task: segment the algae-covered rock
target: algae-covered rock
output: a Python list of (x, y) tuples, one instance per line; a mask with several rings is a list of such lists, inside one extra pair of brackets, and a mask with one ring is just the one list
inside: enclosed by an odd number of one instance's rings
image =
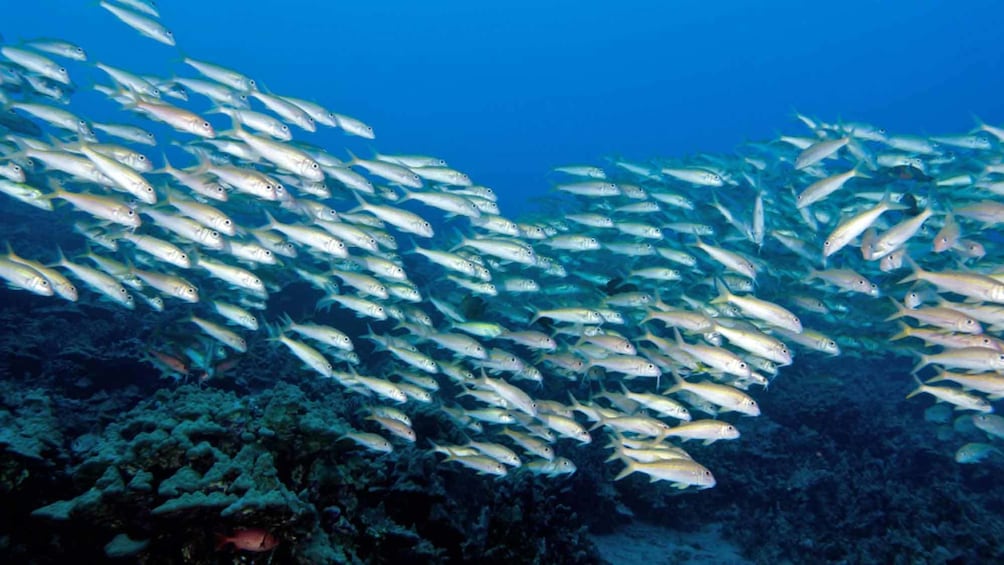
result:
[(236, 501), (238, 497), (234, 495), (217, 492), (208, 494), (200, 492), (187, 493), (175, 498), (169, 500), (151, 510), (151, 514), (158, 515), (208, 508), (212, 509), (226, 507)]
[(113, 558), (129, 557), (143, 551), (149, 544), (149, 540), (134, 540), (125, 534), (117, 534), (105, 547), (105, 552), (108, 557)]
[(175, 497), (182, 493), (197, 491), (202, 481), (202, 476), (196, 471), (190, 467), (186, 466), (178, 470), (175, 474), (161, 482), (158, 486), (157, 490), (157, 494), (164, 497)]

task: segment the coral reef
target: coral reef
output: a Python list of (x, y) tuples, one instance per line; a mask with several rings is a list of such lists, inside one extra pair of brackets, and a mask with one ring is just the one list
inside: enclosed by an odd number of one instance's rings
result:
[[(399, 560), (450, 561), (581, 563), (595, 559), (585, 526), (565, 504), (556, 488), (527, 474), (513, 481), (497, 483), (445, 467), (437, 469), (433, 458), (421, 450), (407, 447), (378, 458), (338, 439), (348, 429), (335, 407), (346, 398), (311, 399), (301, 387), (280, 381), (267, 391), (253, 396), (191, 385), (160, 390), (111, 422), (95, 440), (79, 443), (66, 474), (78, 495), (53, 501), (30, 512), (34, 520), (46, 520), (55, 536), (49, 543), (54, 555), (80, 554), (78, 534), (83, 523), (92, 555), (136, 555), (148, 563), (211, 563), (218, 558), (212, 535), (252, 527), (268, 531), (281, 541), (274, 551), (280, 562), (394, 562)], [(17, 483), (5, 482), (7, 489), (17, 490)]]

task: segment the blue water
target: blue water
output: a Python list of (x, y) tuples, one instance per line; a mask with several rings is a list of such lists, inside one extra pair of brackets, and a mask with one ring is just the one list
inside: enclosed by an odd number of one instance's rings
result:
[[(966, 2), (853, 0), (835, 5), (788, 1), (756, 2), (640, 1), (624, 3), (567, 0), (547, 2), (390, 1), (332, 2), (293, 0), (281, 3), (226, 0), (203, 1), (164, 1), (160, 11), (186, 53), (241, 69), (277, 92), (317, 100), (333, 110), (363, 119), (374, 126), (380, 151), (434, 154), (504, 194), (502, 211), (513, 214), (527, 209), (526, 200), (548, 191), (547, 170), (566, 163), (595, 162), (615, 154), (631, 159), (730, 151), (742, 141), (771, 138), (782, 126), (790, 133), (792, 109), (822, 118), (871, 122), (895, 131), (934, 134), (961, 131), (973, 125), (971, 115), (997, 117), (1004, 111), (1004, 69), (998, 35), (1004, 4), (988, 0)], [(9, 38), (51, 36), (78, 41), (98, 60), (129, 69), (146, 68), (157, 74), (180, 68), (177, 51), (141, 37), (89, 2), (7, 2), (2, 33)], [(309, 140), (318, 141), (342, 134), (328, 131)]]

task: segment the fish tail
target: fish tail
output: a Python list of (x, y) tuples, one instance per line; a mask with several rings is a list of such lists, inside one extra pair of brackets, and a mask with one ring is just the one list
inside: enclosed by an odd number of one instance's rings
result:
[(273, 324), (265, 323), (264, 324), (265, 329), (268, 336), (268, 341), (278, 341), (285, 336), (285, 332), (281, 325), (277, 323)]
[(723, 281), (716, 277), (715, 280), (715, 287), (718, 292), (718, 296), (710, 301), (711, 304), (720, 304), (727, 303), (732, 296), (732, 294)]
[(675, 369), (671, 369), (675, 384), (671, 387), (663, 392), (664, 395), (669, 394), (683, 390), (684, 380), (680, 376)]
[(632, 461), (625, 453), (623, 444), (613, 441), (607, 447), (613, 447), (614, 451), (604, 462), (610, 462), (616, 460), (620, 460), (629, 466)]
[(914, 380), (918, 385), (916, 389), (909, 393), (906, 397), (908, 399), (913, 397), (923, 392), (925, 387), (924, 383), (919, 380), (914, 373), (914, 375), (912, 375)]
[(909, 255), (905, 255), (905, 259), (912, 270), (912, 273), (906, 277), (900, 280), (897, 284), (902, 284), (910, 282), (919, 281), (924, 272)]
[(7, 258), (13, 261), (17, 261), (22, 258), (18, 257), (9, 241), (4, 241), (4, 244), (6, 251)]
[(896, 308), (896, 312), (886, 318), (885, 321), (889, 321), (896, 320), (904, 316), (906, 310), (904, 306), (899, 303), (894, 299), (890, 297), (889, 299), (892, 303), (895, 308)]
[(911, 374), (914, 375), (920, 370), (930, 364), (929, 356), (921, 354), (920, 357), (920, 361), (915, 365), (911, 371)]
[(614, 481), (619, 481), (638, 470), (635, 462), (630, 460), (625, 460), (625, 467), (614, 479)]
[(901, 330), (896, 334), (890, 337), (890, 341), (894, 341), (907, 338), (911, 336), (912, 327), (904, 323), (900, 322), (899, 325)]
[(167, 156), (166, 152), (162, 152), (162, 159), (164, 163), (164, 167), (151, 171), (151, 174), (157, 174), (168, 173), (178, 170), (171, 165)]
[(931, 383), (940, 382), (948, 379), (946, 370), (939, 369), (938, 373), (932, 378), (928, 379), (927, 383)]
[(279, 316), (279, 325), (284, 326), (284, 329), (289, 329), (294, 323), (291, 317), (286, 313), (284, 313)]
[(270, 230), (275, 228), (277, 224), (276, 220), (269, 211), (265, 210), (264, 213), (266, 217), (266, 225), (259, 228), (265, 230)]

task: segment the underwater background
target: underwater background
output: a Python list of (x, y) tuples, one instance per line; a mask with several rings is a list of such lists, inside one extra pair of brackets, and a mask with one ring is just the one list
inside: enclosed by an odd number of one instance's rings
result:
[[(715, 477), (714, 488), (682, 490), (635, 475), (617, 481), (606, 440), (581, 413), (577, 419), (595, 438), (589, 445), (564, 444), (556, 452), (574, 463), (574, 473), (515, 473), (500, 478), (444, 464), (428, 441), (462, 443), (468, 438), (434, 410), (408, 403), (417, 442), (394, 440), (394, 453), (373, 453), (343, 440), (350, 424), (362, 429), (368, 398), (315, 375), (264, 331), (285, 316), (335, 325), (355, 342), (361, 373), (392, 374), (395, 362), (367, 334), (390, 335), (395, 324), (315, 309), (324, 292), (288, 275), (294, 261), (263, 278), (270, 291), (247, 354), (209, 380), (163, 370), (151, 350), (181, 352), (193, 342), (187, 311), (169, 299), (166, 317), (137, 305), (134, 312), (94, 298), (74, 304), (12, 288), (0, 289), (0, 502), (0, 559), (7, 563), (907, 563), (1004, 563), (1004, 501), (999, 450), (974, 465), (956, 462), (956, 449), (973, 440), (999, 446), (1000, 437), (957, 422), (964, 411), (932, 414), (930, 399), (904, 398), (917, 387), (910, 373), (922, 348), (888, 340), (897, 330), (888, 301), (813, 287), (844, 308), (802, 317), (842, 345), (839, 357), (804, 351), (765, 387), (753, 385), (759, 417), (725, 417), (741, 428), (742, 438), (693, 448)], [(680, 167), (709, 155), (746, 156), (745, 144), (807, 133), (795, 111), (835, 124), (862, 123), (917, 137), (967, 133), (979, 124), (1004, 122), (1004, 77), (999, 34), (1004, 8), (999, 2), (851, 2), (813, 6), (803, 2), (522, 2), (310, 2), (161, 1), (156, 8), (178, 42), (175, 49), (140, 36), (94, 2), (37, 1), (3, 4), (0, 31), (5, 46), (47, 37), (83, 45), (89, 58), (148, 76), (194, 75), (181, 58), (207, 60), (253, 76), (263, 91), (299, 97), (365, 121), (377, 134), (373, 140), (322, 127), (302, 139), (339, 157), (418, 153), (437, 156), (495, 192), (500, 216), (543, 225), (574, 213), (607, 210), (579, 194), (556, 198), (556, 167), (586, 163), (614, 172), (618, 161)], [(86, 249), (68, 217), (39, 211), (5, 196), (0, 201), (0, 237), (22, 255), (55, 264), (58, 248), (77, 255)], [(556, 246), (545, 252), (574, 274), (540, 279), (543, 287), (574, 284), (591, 290), (541, 301), (534, 311), (606, 301), (644, 260), (615, 256), (589, 261)], [(470, 317), (522, 328), (538, 320), (519, 300), (474, 300), (430, 265), (405, 255), (408, 275), (425, 296), (440, 296)], [(535, 399), (569, 403), (628, 388), (656, 392), (649, 379), (554, 378), (542, 364), (543, 384), (511, 379)], [(69, 108), (92, 121), (142, 124), (90, 87), (108, 77), (79, 71)], [(766, 246), (755, 254), (776, 282), (801, 279), (807, 260)], [(450, 252), (471, 231), (459, 215), (429, 214), (438, 239), (416, 243)], [(979, 272), (999, 273), (1004, 239), (991, 220), (966, 230), (986, 245)], [(897, 169), (897, 176), (874, 173), (868, 188), (929, 196), (929, 186)], [(765, 153), (788, 167), (763, 181), (764, 193), (808, 185), (779, 150)], [(158, 147), (141, 147), (159, 166), (162, 154), (194, 166), (169, 139), (191, 140), (157, 123)], [(678, 190), (709, 209), (675, 219), (729, 225), (707, 203), (709, 192), (692, 186)], [(748, 213), (757, 192), (718, 192), (726, 206)], [(231, 211), (236, 224), (257, 228), (265, 216), (246, 204)], [(971, 171), (1000, 162), (999, 139), (990, 156), (976, 157), (957, 149)], [(788, 287), (758, 282), (769, 300), (784, 302)], [(702, 257), (692, 281), (725, 271)], [(780, 197), (768, 204), (767, 220), (788, 216)], [(885, 295), (910, 271), (879, 279)], [(344, 213), (357, 203), (336, 194), (331, 206)], [(625, 333), (638, 343), (642, 324), (629, 319)], [(697, 301), (710, 304), (716, 288), (713, 278)], [(422, 303), (438, 324), (451, 316)], [(216, 114), (212, 124), (221, 132), (230, 120)], [(674, 384), (670, 370), (662, 370), (662, 388)], [(267, 536), (241, 548), (244, 534)], [(941, 177), (930, 163), (922, 182)], [(937, 269), (956, 269), (961, 261), (935, 263)], [(558, 324), (533, 326), (556, 336)], [(580, 347), (582, 340), (566, 337), (561, 346)]]

